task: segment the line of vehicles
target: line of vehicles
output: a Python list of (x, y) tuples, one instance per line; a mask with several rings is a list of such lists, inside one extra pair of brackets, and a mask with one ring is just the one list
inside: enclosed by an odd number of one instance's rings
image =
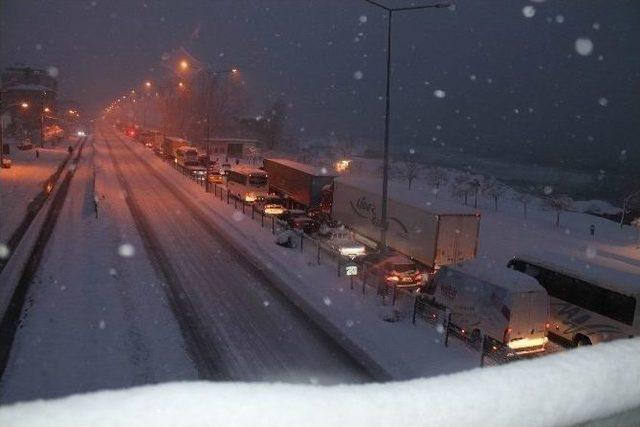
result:
[(171, 153), (172, 161), (197, 173), (204, 169), (203, 176), (227, 188), (231, 196), (255, 206), (257, 210), (286, 221), (289, 226), (325, 240), (335, 251), (365, 265), (365, 275), (381, 287), (392, 287), (419, 293), (451, 311), (451, 319), (460, 329), (459, 333), (474, 340), (479, 332), (516, 354), (544, 352), (549, 337), (566, 346), (588, 345), (620, 338), (638, 336), (640, 331), (640, 281), (638, 277), (578, 256), (566, 257), (551, 252), (518, 254), (506, 264), (496, 264), (490, 260), (476, 258), (481, 216), (473, 211), (398, 188), (390, 185), (386, 231), (388, 249), (376, 250), (381, 228), (380, 181), (333, 176), (328, 170), (285, 159), (265, 159), (262, 167), (224, 164), (211, 170), (210, 158), (203, 162), (195, 147), (178, 138), (164, 138), (161, 154), (157, 152), (158, 143), (147, 141), (148, 146), (165, 158)]

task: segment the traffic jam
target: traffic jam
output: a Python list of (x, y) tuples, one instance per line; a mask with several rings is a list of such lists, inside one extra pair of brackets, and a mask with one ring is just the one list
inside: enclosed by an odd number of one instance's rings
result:
[[(340, 176), (326, 169), (283, 158), (252, 158), (247, 153), (251, 140), (216, 141), (225, 149), (207, 153), (185, 139), (164, 136), (161, 132), (141, 129), (135, 125), (116, 123), (117, 130), (153, 151), (156, 155), (208, 189), (213, 185), (229, 197), (278, 223), (281, 230), (275, 237), (275, 244), (294, 249), (306, 238), (313, 240), (335, 256), (343, 275), (357, 277), (365, 284), (374, 287), (378, 295), (394, 304), (400, 296), (408, 296), (415, 301), (413, 317), (444, 324), (447, 331), (478, 350), (503, 356), (500, 362), (528, 356), (536, 356), (566, 348), (597, 343), (636, 334), (640, 323), (636, 296), (624, 298), (624, 284), (605, 285), (588, 276), (578, 277), (561, 264), (526, 254), (515, 254), (509, 265), (496, 265), (477, 258), (481, 214), (465, 207), (420, 202), (404, 196), (401, 192), (391, 192), (388, 197), (388, 219), (386, 227), (382, 227), (378, 207), (381, 196), (379, 180)], [(580, 301), (581, 290), (574, 287), (576, 295), (559, 294), (557, 283), (563, 280), (581, 281), (587, 289), (598, 287), (632, 311), (624, 323), (614, 315)], [(589, 324), (578, 329), (570, 312), (555, 309), (562, 302), (588, 314), (589, 323), (611, 325), (605, 333), (589, 331)]]

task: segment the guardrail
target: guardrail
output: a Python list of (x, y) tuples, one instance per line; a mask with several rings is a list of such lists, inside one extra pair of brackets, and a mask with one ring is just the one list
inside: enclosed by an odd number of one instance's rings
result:
[[(507, 347), (497, 340), (483, 334), (481, 330), (468, 331), (451, 321), (451, 311), (445, 306), (437, 303), (427, 295), (397, 288), (395, 284), (382, 283), (378, 280), (370, 280), (373, 276), (367, 272), (371, 264), (349, 258), (340, 254), (323, 239), (314, 237), (300, 230), (291, 228), (287, 222), (258, 210), (253, 203), (247, 203), (234, 197), (223, 185), (208, 182), (208, 177), (200, 180), (187, 170), (176, 163), (160, 157), (183, 175), (203, 188), (215, 198), (233, 207), (260, 224), (261, 228), (268, 228), (273, 235), (289, 230), (296, 239), (292, 241), (292, 249), (297, 250), (319, 265), (325, 263), (335, 263), (338, 278), (346, 274), (346, 266), (357, 266), (357, 275), (348, 275), (350, 290), (358, 290), (365, 296), (368, 287), (375, 291), (382, 305), (389, 304), (398, 310), (397, 317), (411, 315), (413, 325), (419, 325), (418, 320), (422, 318), (423, 324), (434, 328), (443, 334), (443, 345), (448, 348), (450, 338), (456, 338), (472, 351), (479, 352), (479, 366), (501, 364), (521, 359), (521, 357), (512, 354)], [(399, 319), (385, 319), (391, 321)]]

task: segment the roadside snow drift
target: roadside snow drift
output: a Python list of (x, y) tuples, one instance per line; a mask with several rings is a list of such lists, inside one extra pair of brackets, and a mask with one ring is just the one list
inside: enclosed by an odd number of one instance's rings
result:
[(332, 386), (328, 387), (259, 383), (174, 383), (134, 388), (127, 390), (98, 392), (55, 400), (16, 404), (0, 408), (0, 425), (5, 427), (36, 426), (157, 426), (342, 426), (440, 426), (445, 425), (468, 426), (486, 425), (499, 426), (564, 426), (604, 417), (640, 406), (640, 339), (635, 338), (579, 349), (542, 358), (426, 379), (384, 384)]

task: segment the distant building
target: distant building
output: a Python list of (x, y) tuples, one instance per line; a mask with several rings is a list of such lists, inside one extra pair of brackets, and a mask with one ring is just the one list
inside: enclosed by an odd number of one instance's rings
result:
[[(8, 67), (3, 70), (1, 75), (2, 101), (3, 108), (10, 106), (17, 106), (8, 109), (3, 118), (3, 124), (12, 135), (31, 137), (37, 143), (40, 139), (40, 131), (45, 115), (46, 108), (52, 110), (56, 100), (58, 81), (44, 70), (27, 67)], [(18, 108), (21, 103), (29, 104), (27, 108)]]

